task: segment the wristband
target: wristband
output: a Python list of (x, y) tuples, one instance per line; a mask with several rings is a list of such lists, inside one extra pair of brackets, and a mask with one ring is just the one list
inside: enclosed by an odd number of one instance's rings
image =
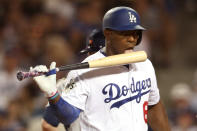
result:
[(52, 100), (56, 98), (59, 94), (57, 91), (54, 96), (53, 94), (53, 96), (48, 98), (50, 100)]
[(46, 73), (46, 77), (47, 76), (51, 75), (56, 74), (56, 69), (54, 69), (50, 70), (50, 71)]

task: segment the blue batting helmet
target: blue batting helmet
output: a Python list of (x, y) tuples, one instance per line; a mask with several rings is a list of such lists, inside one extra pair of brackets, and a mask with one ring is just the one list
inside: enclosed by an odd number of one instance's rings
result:
[(95, 52), (99, 50), (105, 46), (105, 38), (102, 30), (100, 29), (94, 29), (90, 34), (87, 39), (87, 47), (79, 52), (81, 53), (79, 54), (87, 54), (88, 52), (90, 53)]
[(113, 8), (108, 11), (107, 12), (104, 16), (103, 21), (103, 30), (105, 29), (109, 29), (117, 31), (124, 31), (135, 30), (139, 30), (139, 38), (137, 43), (138, 45), (141, 41), (142, 35), (142, 31), (146, 29), (140, 25), (140, 18), (137, 12), (133, 9), (129, 7), (120, 6), (122, 7), (117, 7)]

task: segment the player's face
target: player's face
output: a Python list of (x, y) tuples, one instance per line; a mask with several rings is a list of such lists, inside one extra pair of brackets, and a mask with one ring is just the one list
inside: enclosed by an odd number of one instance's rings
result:
[(124, 53), (132, 52), (134, 47), (136, 46), (138, 38), (139, 38), (139, 31), (136, 30), (132, 31), (115, 31), (107, 30), (107, 33), (105, 33), (106, 37), (107, 47), (107, 51), (108, 55), (114, 55)]

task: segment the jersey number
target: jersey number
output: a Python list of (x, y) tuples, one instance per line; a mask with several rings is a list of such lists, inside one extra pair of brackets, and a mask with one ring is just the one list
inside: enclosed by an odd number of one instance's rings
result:
[(147, 123), (147, 119), (148, 109), (148, 102), (146, 100), (143, 105), (144, 118), (145, 123)]

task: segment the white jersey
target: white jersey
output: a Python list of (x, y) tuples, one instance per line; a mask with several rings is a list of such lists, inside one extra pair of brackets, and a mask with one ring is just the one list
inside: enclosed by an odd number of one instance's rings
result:
[[(154, 69), (150, 61), (146, 60), (145, 62), (135, 63), (130, 64), (127, 66), (119, 66), (103, 68), (96, 68), (76, 70), (69, 72), (67, 79), (63, 82), (61, 86), (72, 89), (68, 92), (62, 92), (62, 98), (72, 105), (82, 110), (79, 117), (80, 127), (80, 131), (143, 131), (147, 131), (148, 128), (147, 123), (147, 109), (148, 105), (153, 105), (158, 103), (160, 98), (159, 91), (157, 85), (155, 73)], [(86, 58), (83, 62), (84, 62), (105, 57), (99, 50), (98, 52)]]

